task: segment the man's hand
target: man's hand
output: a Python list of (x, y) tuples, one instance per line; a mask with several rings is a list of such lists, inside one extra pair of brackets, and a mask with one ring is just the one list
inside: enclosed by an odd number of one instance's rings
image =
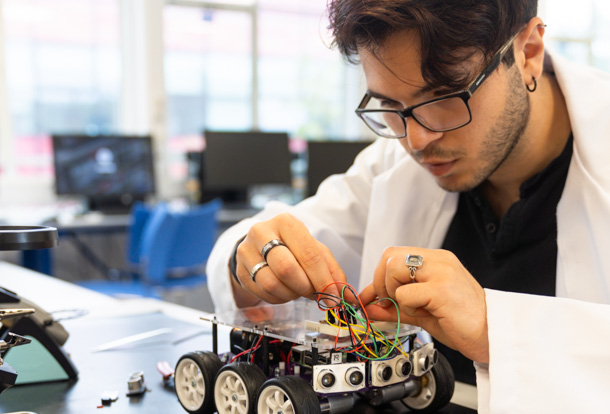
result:
[[(261, 300), (273, 304), (284, 303), (302, 297), (313, 299), (314, 292), (321, 292), (326, 288), (325, 293), (339, 295), (340, 286), (347, 281), (345, 275), (327, 247), (313, 238), (303, 223), (290, 214), (282, 213), (269, 220), (253, 225), (244, 240), (237, 249), (236, 273), (241, 285), (240, 287), (232, 277), (233, 287), (236, 301), (239, 307), (252, 306)], [(262, 267), (256, 274), (253, 281), (250, 275), (252, 268), (259, 263), (263, 262), (262, 249), (270, 240), (280, 240), (285, 246), (279, 245), (268, 251), (266, 259), (268, 266)], [(340, 281), (339, 287), (333, 284)]]
[[(486, 302), (484, 290), (451, 252), (410, 247), (393, 247), (386, 249), (375, 271), (373, 284), (366, 287), (360, 294), (363, 303), (369, 304), (366, 308), (370, 318), (376, 320), (397, 320), (396, 308), (388, 300), (375, 304), (376, 299), (388, 297), (396, 301), (400, 310), (400, 321), (422, 327), (438, 340), (448, 346), (457, 350), (474, 361), (489, 362), (489, 348), (486, 309)], [(411, 280), (411, 272), (405, 261), (406, 255), (418, 255), (423, 257), (423, 264), (414, 272), (415, 280)]]

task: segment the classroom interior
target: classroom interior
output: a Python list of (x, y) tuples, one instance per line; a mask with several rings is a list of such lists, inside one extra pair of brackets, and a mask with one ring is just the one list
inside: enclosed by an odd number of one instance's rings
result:
[[(358, 153), (376, 139), (353, 113), (367, 87), (360, 68), (341, 59), (327, 30), (326, 0), (0, 0), (0, 226), (50, 226), (57, 229), (58, 245), (47, 249), (0, 249), (0, 261), (119, 298), (147, 298), (203, 312), (215, 311), (206, 284), (205, 260), (217, 236), (227, 227), (259, 211), (269, 200), (293, 204), (313, 195), (324, 178), (347, 170)], [(610, 6), (603, 0), (583, 0), (576, 11), (567, 0), (540, 0), (538, 13), (546, 19), (548, 46), (575, 61), (610, 71)], [(166, 252), (180, 243), (206, 247), (200, 249), (179, 248), (185, 257), (168, 257), (166, 263), (151, 263), (156, 251)], [(193, 267), (186, 272), (181, 264), (176, 274), (166, 269), (183, 260)], [(28, 298), (28, 287), (18, 283), (22, 297)], [(140, 255), (144, 245), (149, 249), (147, 255)], [(205, 231), (189, 232), (194, 226)]]

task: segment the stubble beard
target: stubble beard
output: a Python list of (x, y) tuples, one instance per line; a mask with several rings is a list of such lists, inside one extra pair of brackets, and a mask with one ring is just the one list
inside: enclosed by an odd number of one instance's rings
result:
[(438, 181), (439, 186), (448, 192), (462, 192), (469, 191), (477, 187), (492, 176), (495, 171), (510, 157), (518, 144), (529, 121), (530, 107), (530, 102), (528, 94), (523, 86), (520, 73), (513, 65), (510, 69), (510, 77), (507, 97), (505, 103), (505, 110), (488, 133), (482, 144), (477, 160), (481, 164), (474, 173), (469, 180), (454, 183)]

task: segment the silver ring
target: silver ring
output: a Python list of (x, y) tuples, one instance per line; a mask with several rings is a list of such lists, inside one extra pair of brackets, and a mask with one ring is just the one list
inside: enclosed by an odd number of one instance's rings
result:
[(418, 255), (407, 255), (405, 259), (405, 265), (409, 268), (410, 272), (410, 277), (412, 281), (412, 282), (416, 282), (415, 277), (415, 271), (423, 265), (423, 257)]
[(253, 266), (253, 267), (250, 272), (250, 276), (252, 280), (252, 281), (256, 283), (255, 278), (257, 273), (263, 268), (269, 265), (268, 264), (266, 261), (262, 261)]
[(283, 246), (286, 247), (286, 244), (281, 241), (282, 240), (275, 239), (270, 241), (264, 245), (261, 251), (261, 254), (266, 262), (267, 256), (271, 250), (275, 247), (279, 246)]

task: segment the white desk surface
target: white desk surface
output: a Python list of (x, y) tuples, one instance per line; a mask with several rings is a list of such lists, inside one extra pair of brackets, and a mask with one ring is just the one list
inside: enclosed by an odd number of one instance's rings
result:
[[(118, 299), (81, 287), (77, 285), (12, 264), (0, 261), (0, 286), (14, 292), (20, 296), (36, 304), (48, 312), (70, 309), (82, 309), (88, 311), (87, 318), (120, 316), (146, 313), (161, 312), (173, 318), (192, 323), (196, 323), (205, 312), (158, 300), (145, 298), (127, 299)], [(201, 324), (210, 325), (206, 321)]]

